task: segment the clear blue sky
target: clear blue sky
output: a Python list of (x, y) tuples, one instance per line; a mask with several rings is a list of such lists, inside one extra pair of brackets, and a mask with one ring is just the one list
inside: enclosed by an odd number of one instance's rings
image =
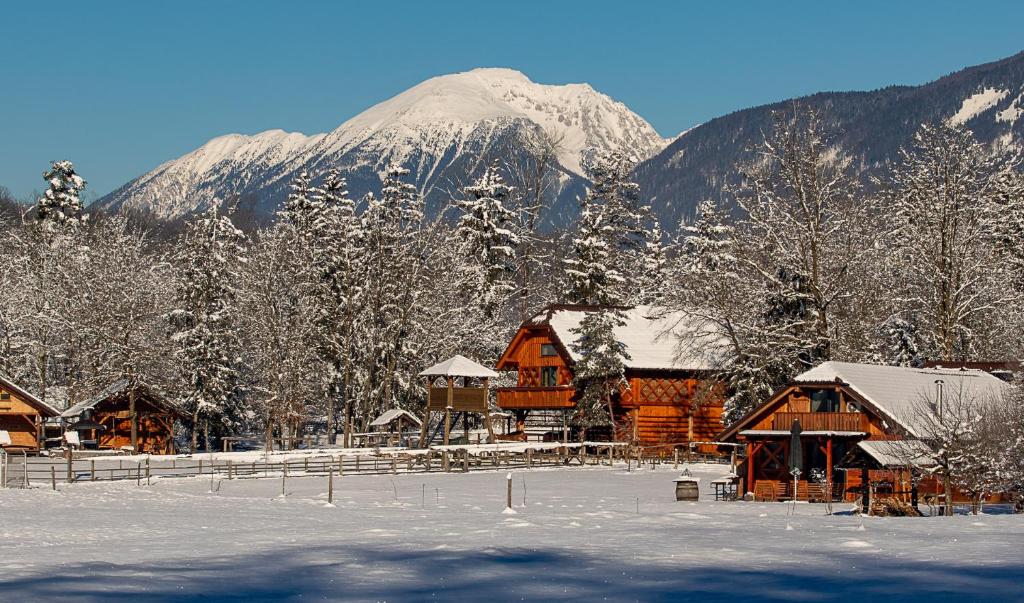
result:
[(72, 159), (89, 183), (93, 195), (101, 195), (165, 161), (192, 150), (214, 136), (232, 132), (252, 133), (273, 128), (310, 133), (328, 131), (362, 110), (431, 76), (483, 66), (510, 66), (543, 83), (587, 82), (631, 107), (666, 137), (733, 110), (823, 90), (871, 89), (895, 83), (919, 84), (964, 67), (1001, 58), (1024, 50), (1024, 2), (867, 1), (849, 2), (635, 2), (506, 0), (502, 2), (279, 2), (135, 2), (4, 2), (0, 14), (0, 183), (25, 200), (42, 187), (41, 173), (51, 159)]

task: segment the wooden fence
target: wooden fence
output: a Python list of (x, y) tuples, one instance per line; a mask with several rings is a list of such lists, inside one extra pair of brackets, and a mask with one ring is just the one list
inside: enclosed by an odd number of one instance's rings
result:
[(331, 455), (329, 450), (295, 459), (295, 454), (282, 456), (272, 454), (257, 459), (250, 455), (224, 459), (225, 454), (166, 457), (155, 456), (119, 458), (115, 456), (88, 458), (73, 458), (30, 456), (5, 456), (2, 487), (48, 486), (56, 489), (58, 484), (131, 480), (140, 484), (159, 479), (207, 476), (224, 479), (248, 479), (287, 476), (368, 475), (449, 472), (465, 472), (477, 470), (520, 469), (560, 466), (607, 465), (622, 464), (628, 470), (671, 463), (726, 461), (722, 459), (689, 458), (680, 453), (667, 457), (650, 449), (593, 443), (586, 446), (573, 444), (536, 449), (521, 446), (509, 449), (488, 445), (377, 453), (371, 448), (364, 454)]

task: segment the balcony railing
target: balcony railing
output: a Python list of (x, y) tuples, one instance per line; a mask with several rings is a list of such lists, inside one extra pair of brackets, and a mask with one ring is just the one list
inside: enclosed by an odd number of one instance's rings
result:
[(861, 413), (841, 412), (779, 412), (774, 417), (772, 430), (790, 430), (794, 420), (799, 420), (801, 428), (805, 431), (863, 432), (867, 432), (867, 416)]
[(559, 386), (555, 387), (509, 387), (497, 389), (497, 402), (499, 407), (505, 410), (548, 409), (570, 408), (574, 406), (572, 399), (575, 389), (569, 386)]

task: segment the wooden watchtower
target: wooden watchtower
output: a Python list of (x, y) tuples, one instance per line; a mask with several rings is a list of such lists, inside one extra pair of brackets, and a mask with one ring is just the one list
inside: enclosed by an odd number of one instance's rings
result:
[[(427, 379), (428, 398), (424, 421), (421, 430), (421, 447), (426, 446), (427, 434), (432, 412), (444, 412), (444, 422), (443, 443), (448, 446), (450, 435), (453, 412), (484, 414), (484, 422), (487, 428), (490, 441), (494, 441), (493, 429), (488, 418), (489, 379), (499, 376), (495, 372), (479, 364), (460, 355), (456, 356), (426, 369), (418, 375)], [(461, 385), (456, 387), (456, 379), (461, 379)], [(479, 385), (471, 385), (474, 379)], [(443, 379), (443, 385), (438, 384)]]

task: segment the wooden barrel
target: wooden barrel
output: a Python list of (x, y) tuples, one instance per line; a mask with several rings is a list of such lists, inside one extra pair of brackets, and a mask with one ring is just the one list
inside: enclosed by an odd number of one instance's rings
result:
[(676, 501), (689, 501), (693, 502), (699, 500), (699, 481), (691, 479), (675, 479), (676, 487)]

